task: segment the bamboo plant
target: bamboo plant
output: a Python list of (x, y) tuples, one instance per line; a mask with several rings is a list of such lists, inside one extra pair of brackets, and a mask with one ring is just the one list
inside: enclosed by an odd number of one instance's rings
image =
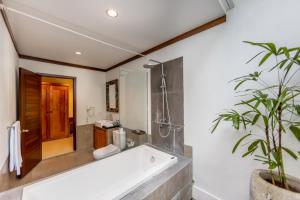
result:
[[(298, 98), (300, 94), (300, 80), (297, 76), (300, 69), (300, 47), (294, 48), (281, 47), (277, 48), (275, 44), (271, 43), (258, 43), (246, 41), (244, 42), (257, 47), (262, 50), (248, 61), (247, 64), (259, 58), (258, 70), (250, 74), (231, 80), (235, 85), (234, 89), (242, 100), (240, 100), (234, 105), (234, 109), (224, 111), (214, 120), (211, 132), (215, 131), (221, 122), (230, 122), (235, 130), (243, 133), (243, 136), (237, 141), (232, 150), (234, 154), (238, 148), (244, 147), (245, 151), (241, 157), (253, 156), (254, 160), (261, 162), (263, 164), (267, 165), (271, 179), (272, 184), (290, 190), (287, 180), (285, 170), (284, 153), (297, 160), (300, 155), (300, 152), (293, 150), (285, 145), (282, 138), (287, 134), (293, 134), (293, 138), (300, 142), (300, 123), (299, 119), (300, 113), (300, 103)], [(266, 81), (263, 77), (267, 73), (277, 74), (273, 80)], [(271, 67), (266, 64), (272, 62)]]

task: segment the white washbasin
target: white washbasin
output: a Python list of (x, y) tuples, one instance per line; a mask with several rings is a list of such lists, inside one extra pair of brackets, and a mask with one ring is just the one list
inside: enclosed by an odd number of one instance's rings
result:
[(102, 128), (104, 126), (109, 127), (113, 125), (113, 121), (109, 120), (99, 120), (95, 122), (95, 126)]

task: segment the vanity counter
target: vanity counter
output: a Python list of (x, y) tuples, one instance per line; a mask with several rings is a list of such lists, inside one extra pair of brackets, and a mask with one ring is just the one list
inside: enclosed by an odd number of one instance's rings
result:
[(118, 126), (109, 128), (105, 128), (103, 127), (101, 128), (95, 125), (94, 126), (94, 134), (93, 132), (94, 138), (94, 149), (98, 149), (106, 146), (113, 143), (112, 139), (113, 131), (118, 129), (119, 128)]

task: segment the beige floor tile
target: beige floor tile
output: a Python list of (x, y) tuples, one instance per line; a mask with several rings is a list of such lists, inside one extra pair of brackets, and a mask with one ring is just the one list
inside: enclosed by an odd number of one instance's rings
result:
[(66, 138), (60, 139), (48, 141), (42, 143), (42, 159), (45, 159), (68, 153), (70, 153), (74, 151), (73, 148), (73, 137), (70, 137)]
[(58, 156), (43, 160), (30, 172), (26, 176), (21, 179), (17, 179), (15, 173), (4, 174), (0, 176), (0, 192), (32, 182), (53, 175), (78, 167), (82, 165), (90, 163), (94, 161), (93, 157), (92, 150), (88, 151), (77, 151), (59, 156)]

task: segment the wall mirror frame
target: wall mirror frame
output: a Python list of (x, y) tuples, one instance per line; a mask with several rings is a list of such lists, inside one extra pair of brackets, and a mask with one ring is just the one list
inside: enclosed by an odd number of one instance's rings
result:
[(114, 112), (118, 113), (119, 111), (119, 96), (118, 79), (113, 80), (108, 82), (106, 82), (106, 110), (109, 112)]

